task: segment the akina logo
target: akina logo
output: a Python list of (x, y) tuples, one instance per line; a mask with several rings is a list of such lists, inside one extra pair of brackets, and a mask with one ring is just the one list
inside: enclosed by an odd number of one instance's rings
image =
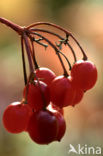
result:
[(72, 154), (73, 153), (79, 155), (83, 155), (81, 154), (85, 155), (83, 154), (94, 155), (101, 155), (102, 153), (102, 148), (98, 146), (96, 147), (90, 146), (90, 147), (85, 144), (84, 146), (81, 146), (79, 143), (76, 148), (71, 144), (68, 146), (70, 146), (69, 149), (68, 154)]

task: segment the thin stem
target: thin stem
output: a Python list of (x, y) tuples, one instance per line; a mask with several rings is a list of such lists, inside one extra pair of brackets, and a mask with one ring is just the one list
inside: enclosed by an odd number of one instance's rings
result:
[(64, 71), (64, 75), (67, 76), (68, 76), (68, 74), (63, 62), (60, 55), (59, 56), (59, 51), (55, 45), (53, 43), (43, 36), (37, 33), (33, 32), (30, 31), (30, 33), (43, 38), (50, 46), (51, 44), (51, 46), (55, 51), (59, 59), (61, 64)]
[[(29, 29), (35, 32), (36, 31), (38, 31), (48, 33), (53, 35), (57, 37), (62, 40), (66, 40), (64, 38), (57, 34), (57, 33), (46, 30), (42, 29), (34, 28), (36, 29)], [(66, 43), (67, 45), (70, 49), (72, 53), (74, 58), (74, 62), (78, 61), (77, 60), (75, 53), (73, 49), (69, 43), (67, 41)]]
[(29, 87), (29, 82), (32, 80), (34, 80), (34, 76), (35, 77), (38, 83), (40, 90), (42, 98), (44, 105), (46, 105), (46, 101), (42, 90), (37, 76), (36, 75), (34, 71), (32, 63), (31, 54), (30, 46), (27, 35), (24, 33), (23, 37), (25, 42), (25, 45), (28, 57), (29, 64), (31, 73), (30, 72), (30, 76), (27, 84), (26, 95), (25, 99), (27, 100), (28, 89)]
[(64, 55), (61, 51), (57, 51), (62, 55), (63, 55), (63, 56), (66, 60), (69, 66), (69, 70), (71, 70), (71, 65), (68, 59), (65, 55), (65, 53)]
[(88, 59), (86, 54), (85, 53), (83, 49), (79, 43), (76, 39), (70, 32), (63, 28), (55, 24), (46, 22), (38, 22), (33, 24), (32, 24), (27, 27), (27, 29), (29, 29), (36, 26), (42, 25), (46, 25), (51, 26), (58, 29), (62, 31), (67, 35), (71, 36), (71, 37), (76, 43), (80, 49), (83, 55), (83, 59), (86, 60)]
[(0, 17), (0, 22), (4, 24), (9, 27), (15, 31), (19, 34), (22, 34), (23, 32), (23, 27), (20, 26), (4, 18)]
[[(32, 57), (33, 63), (34, 63), (35, 69), (38, 69), (39, 68), (35, 57), (35, 50), (34, 49), (33, 41), (32, 38), (30, 34), (28, 34), (28, 31), (25, 29), (25, 33), (27, 35), (27, 40), (28, 40), (28, 48), (29, 48), (29, 51), (31, 55), (30, 55)], [(29, 41), (30, 41), (30, 44), (29, 44)], [(31, 48), (31, 46), (33, 47)], [(29, 39), (29, 40), (28, 39)], [(30, 44), (31, 44), (31, 45)]]
[(70, 35), (71, 37), (76, 43), (80, 49), (83, 55), (83, 60), (87, 60), (88, 58), (83, 49), (79, 43), (73, 35), (72, 34)]
[[(69, 66), (69, 70), (71, 70), (71, 65), (68, 59), (65, 55), (66, 54), (61, 53), (63, 52), (58, 51), (62, 56), (63, 54), (63, 56), (66, 60)], [(32, 36), (30, 36), (31, 40), (32, 41)], [(36, 69), (39, 68), (38, 66)], [(34, 41), (35, 41), (35, 40), (34, 39)], [(32, 43), (33, 43), (34, 42), (32, 42)], [(33, 47), (34, 47), (34, 46), (33, 45)], [(36, 61), (36, 60), (35, 59), (35, 61)]]
[(41, 25), (45, 25), (52, 26), (64, 32), (65, 32), (65, 33), (70, 35), (72, 33), (68, 31), (58, 25), (52, 23), (44, 22), (38, 22), (33, 24), (32, 24), (26, 27), (28, 29), (29, 29), (36, 26)]
[(21, 37), (21, 45), (22, 57), (23, 68), (24, 78), (25, 86), (27, 83), (27, 79), (26, 66), (25, 62), (24, 49), (23, 41), (23, 37)]
[(30, 37), (32, 48), (32, 55), (35, 68), (36, 69), (40, 68), (39, 67), (37, 63), (37, 61), (35, 55), (35, 51), (33, 42), (31, 38)]
[(77, 60), (77, 58), (73, 49), (71, 45), (67, 42), (68, 47), (70, 48), (74, 57), (74, 64)]
[(26, 34), (24, 33), (23, 35), (25, 46), (27, 53), (29, 64), (30, 72), (32, 73), (34, 71), (32, 63), (31, 55), (31, 51), (30, 48), (31, 50), (28, 38)]
[(33, 76), (33, 73), (31, 72), (28, 79), (25, 92), (25, 97), (24, 100), (26, 105), (28, 102), (28, 100), (27, 95), (28, 97), (29, 84)]

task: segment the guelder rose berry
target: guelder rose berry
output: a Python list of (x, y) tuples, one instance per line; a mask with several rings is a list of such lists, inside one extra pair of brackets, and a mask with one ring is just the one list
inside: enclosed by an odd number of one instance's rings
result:
[(53, 113), (47, 110), (41, 110), (41, 111), (33, 113), (33, 114), (30, 119), (27, 130), (32, 140), (39, 144), (48, 144), (52, 142), (53, 141), (55, 141), (58, 133), (58, 123), (57, 119)]
[(62, 114), (58, 112), (55, 112), (54, 115), (56, 116), (58, 123), (59, 131), (58, 129), (58, 134), (56, 140), (61, 141), (61, 140), (63, 137), (65, 133), (66, 129), (66, 125), (65, 120)]
[(58, 123), (58, 127), (59, 127), (58, 133), (56, 139), (56, 140), (60, 141), (64, 135), (66, 130), (66, 125), (65, 120), (63, 116), (63, 113), (62, 115), (60, 111), (57, 111), (61, 109), (56, 109), (56, 107), (53, 108), (54, 105), (52, 104), (53, 105), (50, 104), (47, 109), (53, 113), (57, 119)]
[(36, 72), (35, 70), (36, 75), (38, 78), (49, 86), (54, 78), (56, 77), (55, 73), (49, 69), (47, 68), (41, 67), (37, 69), (36, 68)]
[[(52, 23), (46, 22), (42, 22), (34, 23), (28, 26), (23, 27), (16, 24), (4, 18), (0, 17), (0, 23), (4, 24), (9, 27), (13, 30), (20, 36), (21, 42), (21, 48), (23, 68), (25, 87), (23, 93), (23, 102), (15, 102), (9, 105), (5, 110), (3, 116), (3, 123), (8, 132), (15, 133), (19, 133), (23, 131), (28, 132), (32, 140), (39, 144), (48, 144), (54, 141), (60, 141), (65, 134), (66, 126), (65, 122), (64, 117), (63, 107), (74, 106), (79, 103), (82, 99), (85, 91), (89, 90), (95, 85), (97, 78), (97, 71), (96, 67), (92, 62), (87, 60), (88, 58), (85, 52), (81, 46), (76, 38), (68, 31), (58, 25)], [(58, 58), (63, 70), (64, 76), (56, 76), (54, 72), (47, 68), (39, 68), (38, 61), (35, 56), (37, 52), (35, 51), (40, 51), (39, 47), (35, 49), (35, 43), (42, 46), (49, 50), (53, 49)], [(83, 60), (76, 61), (77, 57), (71, 41), (70, 45), (69, 42), (72, 39), (79, 49), (83, 56)], [(67, 47), (71, 52), (73, 54), (74, 62), (76, 62), (72, 67), (71, 61), (68, 58), (66, 54), (63, 49), (65, 45), (69, 45)], [(72, 75), (68, 76), (68, 72), (64, 62), (66, 59), (71, 74)], [(25, 59), (25, 51), (27, 55), (27, 59)], [(29, 72), (27, 69), (27, 65), (29, 65)], [(64, 37), (59, 34), (64, 34)], [(47, 30), (45, 26), (48, 26)], [(51, 27), (53, 28), (51, 32)], [(50, 30), (48, 29), (50, 26)], [(70, 39), (68, 38), (70, 35)]]
[(97, 71), (96, 66), (90, 61), (86, 61), (80, 60), (76, 62), (73, 66), (71, 72), (71, 77), (72, 77), (75, 84), (77, 86), (85, 91), (90, 89), (95, 85), (97, 78)]
[(51, 103), (47, 106), (47, 109), (51, 111), (52, 112), (57, 112), (57, 111), (63, 115), (64, 115), (64, 111), (63, 108), (61, 108)]
[[(72, 88), (74, 92), (74, 96), (73, 101), (71, 104), (71, 106), (75, 106), (77, 104), (82, 100), (84, 94), (84, 90), (80, 88), (76, 85), (75, 84), (72, 78), (71, 76), (71, 78)], [(67, 90), (65, 97), (65, 101), (68, 101), (68, 94), (69, 94)]]
[[(33, 83), (29, 83), (28, 88), (29, 89), (27, 89), (27, 85), (24, 89), (24, 99), (26, 95), (27, 97), (27, 101), (28, 105), (36, 111), (40, 110), (47, 106), (49, 104), (50, 100), (50, 95), (48, 86), (43, 82), (39, 81), (38, 83), (35, 79), (34, 84)], [(26, 88), (27, 90), (27, 95), (26, 94)]]
[(79, 103), (82, 99), (84, 94), (84, 91), (80, 88), (76, 88), (75, 90), (75, 94), (74, 99), (72, 105), (73, 106), (74, 106)]
[(32, 111), (30, 107), (26, 104), (24, 104), (21, 102), (15, 102), (11, 104), (5, 109), (5, 110), (3, 114), (3, 124), (7, 131), (13, 133), (19, 133), (26, 130), (31, 114), (32, 116)]
[[(67, 78), (63, 76), (59, 76), (55, 78), (52, 82), (50, 88), (50, 97), (53, 104), (61, 108), (64, 107), (65, 107), (72, 104), (74, 97), (74, 90), (73, 90), (71, 81), (70, 77)], [(68, 91), (68, 98), (65, 99), (65, 96)]]

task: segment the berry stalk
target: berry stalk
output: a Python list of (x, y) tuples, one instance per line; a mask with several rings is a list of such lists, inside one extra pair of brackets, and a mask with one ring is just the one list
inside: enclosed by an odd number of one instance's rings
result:
[(23, 37), (21, 37), (21, 46), (22, 56), (23, 68), (24, 78), (25, 86), (27, 83), (27, 79), (26, 66), (25, 62), (24, 49), (23, 41)]
[(69, 43), (66, 41), (68, 40), (62, 37), (58, 34), (54, 32), (49, 31), (44, 29), (35, 28), (31, 28), (33, 29), (29, 29), (34, 32), (39, 32), (37, 31), (47, 33), (49, 34), (53, 34), (51, 35), (58, 37), (60, 39), (60, 43), (63, 43), (67, 45), (70, 49), (72, 53), (74, 58), (74, 62), (78, 61), (77, 60), (75, 53), (73, 49)]
[(27, 54), (29, 63), (30, 71), (31, 73), (35, 71), (34, 70), (31, 56), (31, 49), (28, 39), (27, 35), (24, 33), (23, 36), (24, 41)]
[(83, 55), (83, 60), (87, 60), (87, 56), (84, 51), (80, 44), (79, 43), (76, 39), (72, 34), (72, 33), (61, 27), (55, 24), (46, 22), (39, 22), (32, 24), (27, 27), (27, 29), (33, 28), (33, 27), (42, 25), (46, 25), (51, 26), (60, 30), (64, 32), (66, 35), (71, 37), (76, 43), (80, 49)]
[(64, 74), (67, 78), (68, 74), (67, 71), (62, 60), (60, 54), (59, 56), (59, 51), (55, 45), (53, 43), (43, 36), (42, 35), (35, 32), (31, 32), (31, 34), (33, 34), (37, 36), (42, 37), (47, 43), (48, 41), (48, 43), (55, 51), (59, 59), (61, 64), (64, 71)]
[(7, 26), (11, 28), (15, 31), (20, 35), (24, 32), (23, 31), (24, 28), (8, 20), (4, 18), (0, 17), (0, 21), (1, 23), (6, 25)]

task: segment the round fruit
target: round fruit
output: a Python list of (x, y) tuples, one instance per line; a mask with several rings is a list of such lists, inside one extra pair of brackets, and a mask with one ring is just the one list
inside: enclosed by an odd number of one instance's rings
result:
[[(79, 103), (82, 99), (84, 94), (84, 90), (83, 90), (75, 85), (74, 82), (74, 80), (73, 82), (71, 77), (72, 87), (74, 91), (74, 95), (73, 102), (72, 101), (71, 105), (74, 106)], [(67, 90), (65, 97), (65, 101), (68, 101), (68, 92)]]
[(11, 104), (5, 109), (3, 116), (3, 122), (4, 126), (8, 132), (15, 133), (19, 133), (25, 130), (26, 130), (31, 114), (32, 116), (32, 111), (30, 107), (26, 104), (22, 104), (21, 102), (15, 102)]
[(64, 115), (64, 111), (63, 108), (58, 107), (55, 105), (51, 103), (47, 106), (47, 109), (52, 112), (57, 112), (57, 111), (63, 115)]
[(48, 107), (48, 110), (52, 112), (55, 116), (57, 118), (58, 124), (59, 129), (58, 132), (56, 139), (56, 140), (60, 141), (64, 135), (66, 130), (66, 124), (63, 116), (59, 111), (54, 108), (54, 110), (52, 106), (55, 106), (50, 104)]
[(50, 85), (52, 81), (56, 76), (54, 72), (47, 68), (40, 67), (39, 69), (35, 69), (37, 70), (35, 71), (36, 75), (38, 78), (49, 86)]
[(82, 89), (78, 88), (75, 89), (75, 94), (72, 106), (74, 106), (79, 103), (82, 99), (84, 94), (84, 91)]
[[(49, 88), (48, 87), (45, 83), (40, 81), (38, 83), (35, 79), (34, 84), (32, 83), (33, 84), (28, 83), (30, 84), (24, 88), (24, 99), (27, 95), (27, 99), (28, 105), (36, 111), (40, 110), (47, 106), (49, 104), (50, 100)], [(26, 96), (26, 92), (27, 90), (27, 94)]]
[[(74, 90), (73, 90), (70, 77), (67, 78), (63, 76), (59, 76), (55, 78), (52, 82), (50, 88), (50, 95), (52, 103), (57, 106), (61, 108), (62, 108), (64, 107), (72, 104), (74, 96)], [(67, 91), (68, 93), (68, 100), (65, 100), (65, 97)]]
[(32, 140), (39, 144), (48, 144), (52, 142), (53, 141), (55, 141), (58, 133), (58, 123), (57, 119), (53, 113), (47, 110), (43, 111), (42, 109), (41, 111), (33, 113), (33, 114), (30, 119), (27, 130)]
[(58, 112), (55, 112), (54, 114), (56, 117), (58, 121), (59, 130), (58, 131), (57, 140), (60, 141), (64, 135), (66, 130), (66, 124), (64, 118), (62, 114)]
[(71, 72), (71, 77), (72, 77), (75, 84), (77, 86), (85, 91), (92, 88), (95, 84), (97, 79), (97, 71), (96, 66), (90, 61), (86, 61), (80, 60), (76, 62), (73, 66)]

